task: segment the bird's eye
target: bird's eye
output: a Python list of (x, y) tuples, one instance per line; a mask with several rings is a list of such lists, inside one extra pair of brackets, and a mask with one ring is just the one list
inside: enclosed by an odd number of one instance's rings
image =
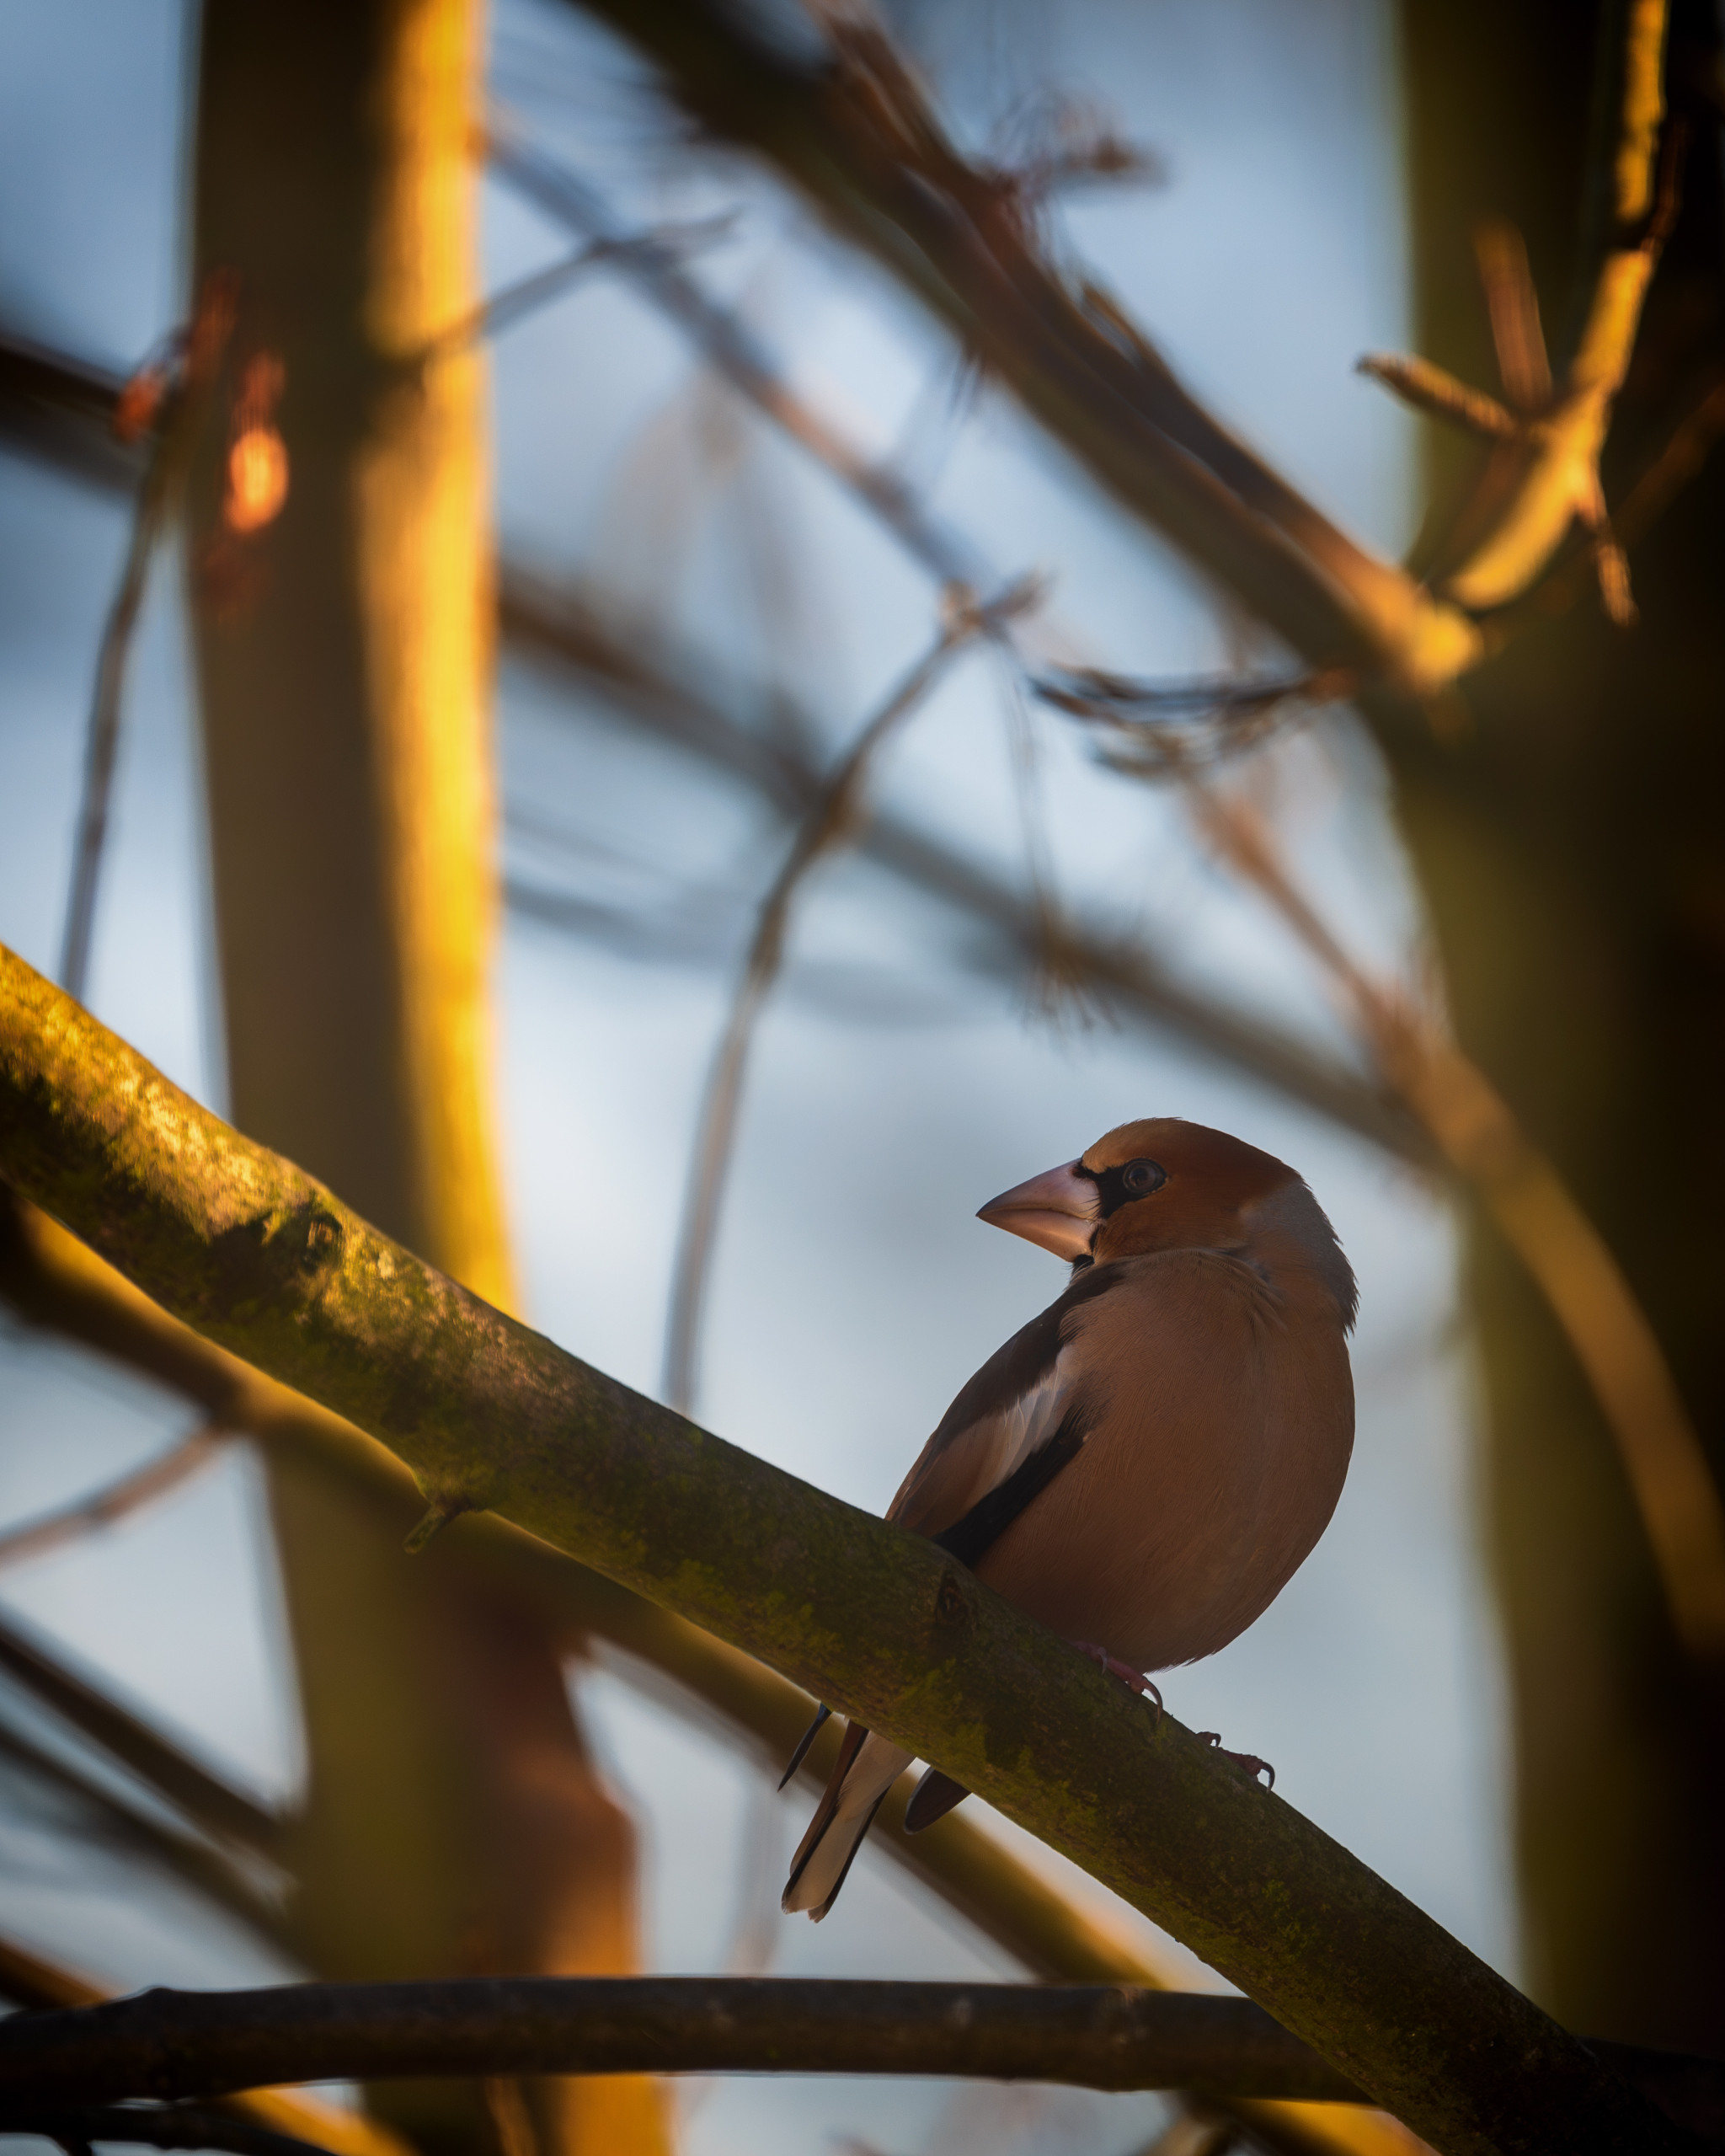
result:
[(1166, 1173), (1159, 1164), (1148, 1158), (1140, 1158), (1129, 1163), (1121, 1172), (1122, 1185), (1127, 1194), (1133, 1198), (1141, 1197), (1159, 1189), (1166, 1180)]

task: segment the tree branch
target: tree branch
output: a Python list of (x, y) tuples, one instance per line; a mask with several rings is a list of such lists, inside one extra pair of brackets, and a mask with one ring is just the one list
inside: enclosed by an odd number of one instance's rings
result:
[[(279, 1947), (282, 1944), (280, 1912), (267, 1890), (217, 1846), (174, 1829), (19, 1731), (0, 1725), (0, 1757), (83, 1814), (83, 1822), (70, 1826), (67, 1837), (88, 1847), (93, 1843), (158, 1868), (235, 1917), (264, 1939)], [(4, 1953), (0, 1951), (0, 1993), (14, 1996), (7, 1982)]]
[(1010, 175), (969, 166), (951, 147), (925, 99), (882, 33), (850, 16), (826, 15), (833, 52), (820, 66), (804, 66), (712, 0), (580, 0), (657, 65), (675, 101), (718, 137), (764, 155), (810, 196), (845, 236), (884, 262), (1118, 501), (1164, 534), (1316, 666), (1345, 665), (1423, 695), (1452, 680), (1482, 655), (1482, 639), (1466, 616), (1349, 538), (1206, 412), (1114, 302), (1092, 286), (1076, 292), (1038, 248)]
[[(724, 704), (713, 685), (720, 670), (666, 647), (649, 656), (620, 641), (579, 587), (553, 586), (528, 569), (505, 561), (500, 578), (501, 626), (517, 653), (574, 671), (638, 725), (754, 787), (788, 815), (805, 816), (820, 799), (821, 773), (746, 722), (749, 703)], [(1413, 1119), (1370, 1085), (1293, 1035), (1189, 986), (1162, 962), (1142, 934), (1113, 934), (1105, 923), (1079, 920), (1062, 923), (1062, 959), (1093, 996), (1284, 1092), (1359, 1135), (1423, 1169), (1435, 1164)], [(888, 811), (873, 816), (857, 842), (859, 853), (987, 932), (987, 942), (971, 944), (971, 963), (1010, 978), (1038, 960), (1042, 925), (1035, 911), (1008, 881)]]
[(670, 1297), (664, 1377), (665, 1397), (681, 1412), (694, 1405), (705, 1291), (755, 1028), (782, 966), (794, 904), (801, 884), (821, 858), (846, 838), (861, 817), (860, 802), (871, 762), (888, 739), (925, 700), (957, 651), (1026, 598), (1022, 588), (985, 607), (952, 592), (931, 648), (893, 687), (820, 785), (761, 906), (752, 939), (707, 1080), (685, 1193)]
[(1544, 409), (1530, 417), (1525, 464), (1489, 529), (1443, 581), (1444, 591), (1470, 611), (1501, 608), (1530, 591), (1577, 523), (1603, 541), (1610, 535), (1599, 468), (1613, 408), (1637, 342), (1642, 307), (1662, 251), (1668, 218), (1655, 211), (1655, 166), (1664, 110), (1663, 68), (1667, 13), (1665, 0), (1612, 0), (1604, 11), (1601, 29), (1602, 120), (1594, 163), (1609, 178), (1596, 270), (1583, 326), (1561, 388)]
[(430, 1502), (487, 1506), (762, 1658), (966, 1784), (1162, 1923), (1449, 2156), (1551, 2149), (1578, 2156), (1677, 2148), (1674, 2133), (1588, 2051), (1340, 1847), (1167, 1716), (1151, 1717), (1081, 1656), (927, 1543), (832, 1499), (644, 1399), (494, 1310), (371, 1228), (302, 1171), (220, 1123), (14, 955), (0, 952), (0, 1155), (7, 1177), (194, 1328), (367, 1429), (412, 1466)]
[(165, 1495), (210, 1463), (229, 1432), (206, 1426), (194, 1431), (137, 1469), (69, 1505), (0, 1532), (0, 1566), (26, 1561), (125, 1518)]
[(273, 1854), (279, 1846), (280, 1825), (270, 1813), (189, 1757), (160, 1733), (63, 1665), (14, 1623), (0, 1618), (0, 1669), (210, 1832), (224, 1835), (260, 1854)]
[[(410, 2145), (381, 2121), (306, 2093), (291, 2094), (279, 2089), (254, 2089), (218, 2100), (211, 2111), (315, 2147), (328, 2156), (417, 2156)], [(0, 1995), (29, 2010), (92, 2008), (104, 2002), (110, 1995), (79, 1976), (0, 1935)], [(214, 2134), (190, 2145), (216, 2148), (233, 2146)], [(128, 2137), (115, 2132), (90, 2137), (122, 2139)]]
[[(312, 1453), (340, 1469), (356, 1493), (403, 1529), (423, 1502), (406, 1467), (355, 1428), (239, 1362), (158, 1308), (52, 1221), (0, 1184), (0, 1293), (28, 1319), (150, 1374), (271, 1447)], [(746, 1746), (772, 1774), (809, 1722), (813, 1700), (750, 1656), (492, 1514), (467, 1514), (455, 1523), (424, 1561), (452, 1564), (531, 1596), (571, 1640), (602, 1638), (630, 1658), (632, 1679), (673, 1711)], [(889, 1791), (871, 1834), (874, 1848), (1040, 1979), (1173, 1987), (1178, 1974), (1150, 1943), (1074, 1902), (969, 1816), (956, 1812), (914, 1837), (902, 1831), (905, 1810), (919, 1777), (913, 1768)], [(1227, 2108), (1261, 2146), (1294, 2156), (1408, 2156), (1403, 2131), (1375, 2111), (1244, 2100)], [(805, 1784), (816, 1792), (825, 1782), (838, 1737), (831, 1724), (800, 1769)]]
[(1098, 1986), (1066, 1987), (757, 1978), (490, 1978), (394, 1984), (317, 1983), (216, 1994), (156, 1989), (125, 2001), (0, 2023), (0, 2127), (19, 2102), (222, 2095), (256, 2084), (405, 2077), (722, 2072), (926, 2075), (1054, 2082), (1108, 2089), (1188, 2089), (1230, 2096), (1352, 2102), (1360, 2094), (1347, 2078), (1246, 1999)]
[[(615, 709), (664, 741), (754, 787), (787, 815), (802, 816), (819, 797), (820, 771), (747, 722), (747, 713), (766, 705), (764, 695), (721, 701), (714, 683), (722, 673), (694, 655), (661, 650), (649, 657), (619, 638), (578, 586), (554, 586), (521, 563), (504, 560), (499, 577), (500, 629), (516, 651), (579, 674)], [(1061, 957), (1094, 995), (1282, 1090), (1350, 1130), (1424, 1168), (1434, 1164), (1418, 1131), (1393, 1103), (1295, 1036), (1195, 990), (1161, 964), (1140, 935), (1112, 935), (1103, 923), (1064, 923)], [(116, 378), (0, 333), (0, 436), (71, 474), (117, 490), (137, 483), (138, 469), (106, 431), (120, 385)], [(969, 954), (977, 968), (1012, 978), (1038, 959), (1041, 923), (1009, 883), (895, 816), (876, 816), (859, 840), (860, 850), (898, 877), (984, 927), (989, 939)], [(971, 559), (958, 541), (937, 531), (926, 564)], [(520, 909), (532, 911), (532, 895), (517, 887), (508, 895)], [(674, 265), (656, 257), (655, 278), (680, 279)], [(790, 732), (814, 740), (813, 725), (802, 724)], [(717, 309), (728, 334), (741, 328)]]
[(88, 2156), (93, 2143), (129, 2143), (182, 2150), (222, 2149), (234, 2156), (330, 2156), (322, 2144), (207, 2106), (139, 2107), (79, 2103), (0, 2103), (0, 2132), (41, 2137), (58, 2143), (71, 2156)]

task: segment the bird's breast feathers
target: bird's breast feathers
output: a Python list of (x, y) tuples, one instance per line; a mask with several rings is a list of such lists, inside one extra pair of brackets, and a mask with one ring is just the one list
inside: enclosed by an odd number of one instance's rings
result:
[(1045, 1620), (1124, 1654), (1143, 1647), (1148, 1667), (1213, 1651), (1260, 1613), (1316, 1542), (1335, 1506), (1352, 1447), (1353, 1398), (1340, 1313), (1332, 1298), (1275, 1279), (1263, 1266), (1227, 1252), (1186, 1249), (1127, 1260), (1080, 1275), (1059, 1301), (1005, 1345), (961, 1392), (895, 1499), (889, 1517), (943, 1543)]

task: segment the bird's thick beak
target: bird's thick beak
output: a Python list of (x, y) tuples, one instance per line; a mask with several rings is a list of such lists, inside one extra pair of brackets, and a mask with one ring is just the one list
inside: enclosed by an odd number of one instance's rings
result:
[(1062, 1258), (1071, 1260), (1087, 1255), (1099, 1214), (1099, 1195), (1095, 1183), (1080, 1174), (1076, 1159), (1050, 1170), (1001, 1194), (979, 1209), (978, 1218), (1030, 1241)]

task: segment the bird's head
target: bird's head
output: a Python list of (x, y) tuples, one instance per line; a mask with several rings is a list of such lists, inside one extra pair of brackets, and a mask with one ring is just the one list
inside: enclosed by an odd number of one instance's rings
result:
[(1172, 1118), (1149, 1118), (1118, 1126), (1075, 1159), (1005, 1192), (980, 1209), (979, 1217), (1071, 1260), (1107, 1263), (1124, 1257), (1179, 1248), (1239, 1249), (1252, 1238), (1250, 1213), (1290, 1186), (1305, 1190), (1295, 1171), (1267, 1153), (1218, 1130)]

